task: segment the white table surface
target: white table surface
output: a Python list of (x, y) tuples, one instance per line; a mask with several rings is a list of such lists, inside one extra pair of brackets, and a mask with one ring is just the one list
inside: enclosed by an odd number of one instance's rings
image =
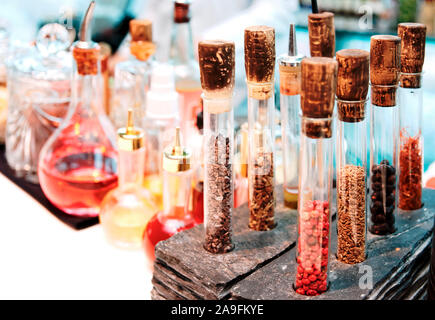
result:
[(0, 173), (0, 299), (150, 299), (152, 273), (148, 267), (143, 250), (128, 251), (115, 248), (107, 243), (100, 225), (91, 227), (78, 231), (74, 230), (60, 221), (42, 206)]

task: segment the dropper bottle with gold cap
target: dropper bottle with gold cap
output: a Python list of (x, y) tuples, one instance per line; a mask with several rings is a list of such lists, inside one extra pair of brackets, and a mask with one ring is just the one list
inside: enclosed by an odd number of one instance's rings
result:
[(127, 60), (119, 63), (115, 66), (114, 82), (114, 93), (112, 105), (112, 109), (110, 113), (112, 121), (117, 129), (123, 127), (126, 121), (127, 108), (133, 108), (134, 117), (137, 121), (141, 121), (145, 115), (146, 103), (146, 94), (150, 86), (151, 68), (152, 57), (155, 51), (156, 47), (152, 40), (152, 22), (148, 20), (132, 19), (129, 24), (130, 34), (131, 38), (130, 47), (131, 58)]
[(158, 209), (152, 196), (146, 189), (142, 187), (145, 160), (144, 131), (134, 126), (133, 121), (133, 111), (129, 108), (127, 126), (118, 130), (119, 168), (119, 186), (107, 194), (101, 205), (101, 209), (99, 218), (108, 241), (114, 245), (125, 248), (135, 249), (142, 247), (142, 235), (148, 222)]
[(181, 231), (193, 227), (195, 224), (192, 214), (189, 210), (189, 203), (192, 186), (192, 179), (193, 171), (191, 167), (192, 152), (181, 144), (181, 137), (180, 128), (177, 126), (175, 134), (174, 143), (163, 151), (163, 210), (154, 215), (148, 223), (143, 236), (143, 241), (146, 255), (152, 262), (155, 258), (154, 251), (155, 245), (159, 242), (167, 239)]

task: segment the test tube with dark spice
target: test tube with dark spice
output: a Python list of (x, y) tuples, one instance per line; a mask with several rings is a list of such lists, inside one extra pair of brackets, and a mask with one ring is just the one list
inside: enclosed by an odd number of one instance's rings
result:
[(198, 46), (200, 73), (203, 92), (204, 114), (204, 164), (205, 168), (204, 181), (204, 219), (205, 237), (204, 248), (211, 253), (226, 253), (233, 248), (231, 237), (231, 218), (233, 206), (233, 149), (234, 131), (232, 98), (234, 86), (235, 70), (235, 46), (233, 42), (214, 40), (214, 41), (201, 41)]
[(355, 49), (346, 49), (337, 52), (336, 57), (338, 64), (337, 87), (337, 107), (338, 111), (337, 134), (337, 240), (337, 258), (342, 262), (350, 264), (360, 263), (366, 259), (366, 179), (367, 157), (366, 135), (367, 131), (366, 122), (366, 99), (368, 91), (369, 77), (369, 52)]
[(422, 207), (423, 148), (422, 125), (422, 102), (423, 92), (421, 87), (422, 77), (422, 70), (424, 61), (425, 51), (426, 25), (418, 23), (401, 23), (398, 27), (398, 34), (401, 39), (401, 67), (400, 86), (398, 91), (399, 97), (400, 109), (399, 165), (398, 194), (398, 207), (403, 210), (415, 210)]
[(333, 58), (319, 57), (303, 59), (301, 68), (302, 74), (301, 97), (302, 121), (299, 178), (298, 211), (297, 269), (295, 283), (295, 291), (302, 295), (315, 296), (327, 291), (330, 233), (331, 204), (332, 196), (333, 150), (333, 113), (336, 87), (337, 71), (337, 63)]
[(265, 231), (275, 228), (275, 223), (274, 162), (274, 90), (275, 44), (275, 30), (267, 26), (253, 26), (245, 29), (244, 39), (245, 67), (248, 91), (248, 131), (249, 141), (248, 164), (249, 198), (248, 202), (250, 211), (249, 228), (258, 231)]
[(400, 38), (396, 36), (386, 35), (371, 36), (370, 65), (371, 97), (370, 158), (370, 211), (369, 232), (378, 235), (384, 235), (394, 233), (395, 229), (396, 187), (396, 173), (398, 152), (399, 118), (399, 110), (396, 100), (396, 94), (400, 73)]

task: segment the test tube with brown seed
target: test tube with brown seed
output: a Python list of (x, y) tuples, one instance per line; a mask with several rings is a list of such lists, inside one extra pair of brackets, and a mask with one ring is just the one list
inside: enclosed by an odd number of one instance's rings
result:
[(248, 91), (248, 137), (249, 141), (248, 164), (248, 201), (250, 213), (249, 224), (250, 228), (257, 231), (266, 231), (275, 228), (275, 197), (274, 188), (275, 184), (274, 169), (274, 79), (275, 57), (275, 30), (267, 26), (253, 26), (245, 29), (244, 39), (245, 67)]
[(366, 257), (366, 181), (367, 153), (366, 135), (367, 129), (366, 108), (369, 79), (369, 52), (355, 49), (346, 49), (337, 52), (336, 59), (338, 64), (337, 87), (336, 93), (338, 114), (337, 129), (337, 233), (337, 258), (342, 262), (349, 264), (361, 263)]
[(225, 253), (233, 249), (231, 225), (231, 219), (233, 207), (233, 164), (234, 132), (232, 99), (234, 86), (235, 72), (235, 46), (233, 42), (217, 40), (208, 40), (199, 42), (198, 50), (201, 84), (203, 90), (204, 150), (204, 223), (205, 234), (204, 247), (210, 253)]

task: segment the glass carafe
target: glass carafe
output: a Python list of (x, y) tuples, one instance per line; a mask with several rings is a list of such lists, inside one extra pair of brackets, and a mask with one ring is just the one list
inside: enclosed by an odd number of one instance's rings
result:
[(70, 101), (71, 89), (71, 55), (64, 50), (70, 45), (68, 32), (64, 27), (58, 24), (49, 24), (40, 29), (38, 36), (36, 47), (26, 54), (11, 61), (8, 70), (8, 111), (6, 129), (6, 156), (9, 166), (14, 170), (16, 175), (34, 183), (38, 183), (37, 170), (39, 154), (43, 145), (58, 126), (67, 112)]
[(83, 23), (80, 40), (74, 44), (72, 50), (75, 63), (72, 86), (72, 97), (67, 116), (41, 150), (38, 172), (41, 187), (45, 195), (54, 205), (68, 214), (80, 216), (98, 216), (101, 202), (106, 193), (117, 186), (117, 165), (116, 136), (113, 128), (103, 109), (102, 94), (102, 77), (100, 71), (99, 52), (100, 48), (96, 43), (86, 40), (86, 25), (95, 3), (93, 1)]

